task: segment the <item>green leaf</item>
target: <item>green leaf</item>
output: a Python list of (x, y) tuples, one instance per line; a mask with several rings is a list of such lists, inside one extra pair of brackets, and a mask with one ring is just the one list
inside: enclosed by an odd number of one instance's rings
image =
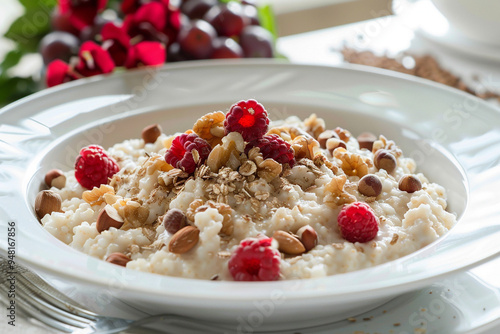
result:
[(271, 5), (265, 5), (261, 6), (258, 6), (258, 13), (261, 26), (271, 32), (271, 33), (276, 41), (278, 35), (277, 30), (274, 13)]
[(15, 20), (5, 34), (4, 37), (11, 39), (20, 45), (22, 49), (28, 52), (36, 52), (37, 50), (38, 43), (42, 37), (50, 31), (50, 9), (39, 7), (35, 9), (27, 9), (24, 15)]
[(57, 5), (57, 0), (19, 0), (20, 4), (24, 6), (27, 10), (34, 9), (42, 8), (45, 7), (51, 10), (52, 9)]
[(34, 81), (32, 77), (26, 78), (15, 77), (11, 78), (1, 77), (0, 80), (0, 105), (2, 106), (15, 101), (21, 98), (31, 94), (35, 92), (39, 89), (38, 84)]
[(6, 76), (9, 69), (17, 65), (21, 59), (23, 55), (23, 52), (18, 49), (14, 49), (16, 50), (13, 50), (8, 53), (7, 54), (4, 59), (0, 65), (0, 76)]

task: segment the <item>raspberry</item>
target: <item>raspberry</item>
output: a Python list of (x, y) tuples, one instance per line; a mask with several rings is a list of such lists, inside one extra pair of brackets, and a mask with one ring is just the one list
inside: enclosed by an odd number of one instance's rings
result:
[(254, 239), (256, 238), (248, 238), (243, 240), (242, 240), (240, 244), (229, 260), (228, 265), (229, 270), (232, 276), (235, 281), (273, 281), (279, 279), (280, 269), (280, 253), (271, 246), (272, 242), (272, 238)]
[(378, 221), (373, 211), (368, 204), (360, 202), (355, 202), (343, 207), (338, 216), (337, 220), (340, 231), (343, 238), (352, 243), (357, 242), (363, 243), (372, 240), (377, 236), (378, 228)]
[(227, 134), (231, 132), (239, 132), (243, 138), (247, 142), (261, 138), (266, 133), (268, 128), (269, 120), (267, 112), (262, 105), (255, 100), (251, 99), (247, 101), (240, 101), (233, 105), (227, 114), (224, 122), (225, 132)]
[(270, 158), (282, 164), (288, 163), (291, 168), (295, 164), (294, 151), (290, 144), (283, 140), (282, 138), (275, 134), (266, 135), (259, 139), (251, 141), (247, 144), (244, 151), (248, 154), (251, 148), (255, 147), (259, 147), (264, 159)]
[(107, 154), (101, 146), (95, 145), (91, 145), (81, 149), (79, 155), (76, 159), (75, 166), (75, 176), (77, 181), (84, 187), (88, 189), (93, 189), (93, 187), (98, 187), (102, 184), (108, 184), (110, 178), (120, 170), (120, 168), (115, 160)]
[(184, 171), (189, 174), (194, 173), (195, 169), (205, 161), (209, 155), (211, 150), (210, 144), (205, 140), (194, 133), (186, 134), (184, 133), (174, 138), (171, 146), (167, 151), (165, 157), (166, 162), (175, 167)]

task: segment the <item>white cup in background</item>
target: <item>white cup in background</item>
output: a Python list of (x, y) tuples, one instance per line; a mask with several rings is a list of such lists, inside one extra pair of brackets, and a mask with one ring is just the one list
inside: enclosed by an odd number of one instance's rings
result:
[(449, 22), (451, 29), (455, 29), (465, 36), (472, 40), (484, 43), (500, 46), (500, 0), (431, 0), (439, 11), (444, 15)]

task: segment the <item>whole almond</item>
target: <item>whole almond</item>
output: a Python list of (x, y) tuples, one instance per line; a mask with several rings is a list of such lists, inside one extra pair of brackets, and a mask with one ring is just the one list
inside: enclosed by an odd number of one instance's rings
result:
[(197, 244), (199, 240), (199, 235), (200, 231), (196, 227), (192, 226), (185, 226), (185, 227), (176, 232), (172, 237), (169, 243), (168, 248), (170, 252), (177, 254), (182, 254), (187, 252), (193, 248)]
[(123, 253), (116, 252), (111, 254), (106, 258), (106, 261), (111, 263), (125, 267), (127, 263), (131, 261), (131, 259)]
[(35, 212), (37, 216), (40, 221), (46, 214), (50, 214), (53, 212), (62, 212), (61, 208), (62, 206), (62, 200), (60, 195), (50, 190), (43, 190), (37, 194), (35, 201)]
[(59, 189), (61, 189), (65, 186), (66, 182), (66, 178), (64, 174), (61, 170), (57, 169), (52, 169), (46, 173), (44, 180), (47, 186), (51, 187), (55, 187)]
[(104, 231), (109, 230), (112, 226), (118, 229), (123, 225), (124, 221), (115, 208), (110, 205), (106, 205), (101, 211), (98, 216), (96, 226), (97, 231), (100, 233)]
[(153, 124), (143, 128), (141, 136), (145, 143), (154, 143), (161, 134), (162, 133), (162, 129), (160, 125), (158, 124)]
[(280, 230), (278, 230), (273, 233), (273, 238), (277, 241), (279, 245), (278, 249), (282, 252), (291, 255), (298, 255), (304, 253), (306, 250), (303, 244), (294, 236), (287, 232)]
[(306, 225), (302, 227), (297, 231), (297, 234), (300, 239), (306, 250), (306, 251), (310, 251), (312, 249), (316, 246), (318, 241), (318, 237), (316, 232), (310, 225)]

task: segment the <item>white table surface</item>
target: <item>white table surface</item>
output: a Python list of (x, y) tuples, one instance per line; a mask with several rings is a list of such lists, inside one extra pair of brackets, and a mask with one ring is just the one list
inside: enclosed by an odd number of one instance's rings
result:
[[(500, 260), (495, 260), (468, 271), (437, 282), (430, 287), (412, 295), (404, 296), (392, 303), (393, 311), (382, 314), (375, 314), (371, 321), (359, 321), (339, 330), (328, 330), (323, 333), (374, 333), (407, 334), (454, 333), (457, 328), (452, 321), (458, 317), (464, 321), (474, 323), (469, 325), (478, 329), (469, 333), (500, 334), (500, 278)], [(419, 54), (428, 53), (433, 55), (451, 71), (467, 79), (477, 75), (485, 79), (485, 86), (494, 89), (500, 89), (500, 63), (494, 63), (455, 52), (423, 37), (419, 33), (415, 33), (415, 22), (408, 18), (408, 11), (404, 11), (400, 15), (376, 18), (376, 12), (373, 20), (282, 38), (278, 43), (279, 50), (293, 62), (327, 65), (337, 65), (343, 61), (339, 51), (344, 44), (361, 49), (368, 49), (380, 53), (394, 54), (406, 50)], [(7, 325), (7, 321), (0, 321), (0, 333), (57, 333), (37, 325), (18, 315), (15, 328)], [(82, 291), (72, 289), (60, 281), (59, 286), (74, 299), (82, 299)], [(413, 325), (414, 319), (425, 319), (425, 327)], [(429, 313), (436, 304), (445, 306), (441, 309), (434, 308), (434, 314)], [(4, 300), (6, 296), (0, 296), (0, 301)], [(124, 313), (133, 311), (122, 309)], [(429, 294), (433, 290), (434, 296)]]

